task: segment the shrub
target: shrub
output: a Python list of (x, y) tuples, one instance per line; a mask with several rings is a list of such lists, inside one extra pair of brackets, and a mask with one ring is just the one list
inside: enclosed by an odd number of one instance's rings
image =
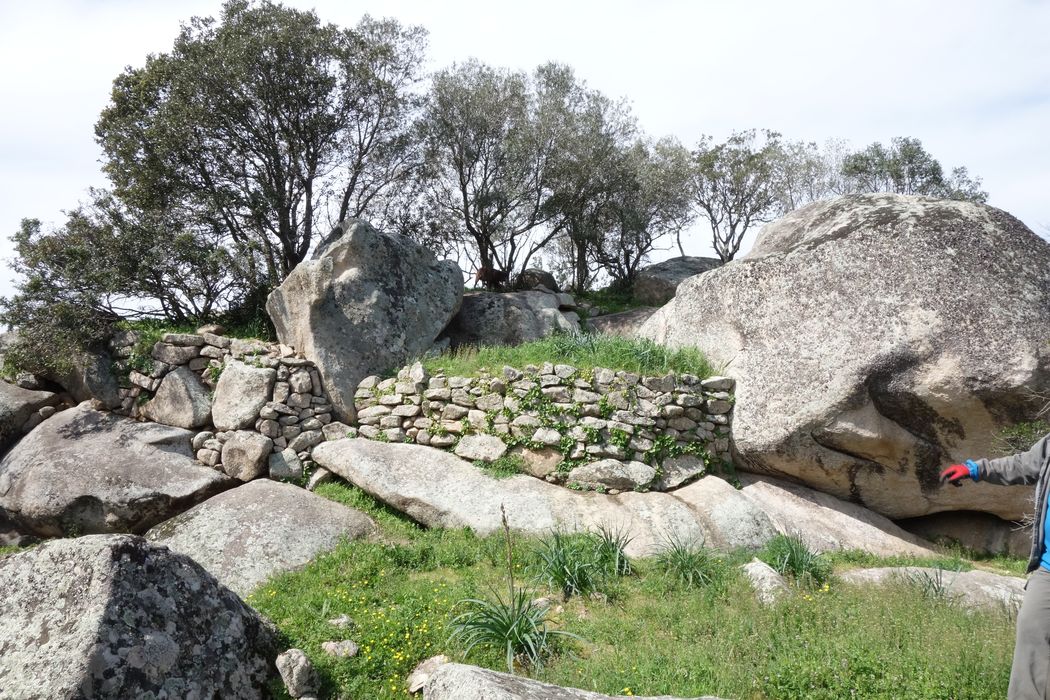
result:
[(759, 557), (782, 575), (791, 576), (799, 585), (822, 585), (831, 578), (832, 568), (830, 560), (811, 551), (797, 532), (791, 535), (778, 535), (769, 541)]
[(1045, 419), (1028, 422), (1022, 422), (1003, 429), (993, 438), (993, 449), (1001, 455), (1006, 456), (1026, 451), (1038, 440), (1050, 432), (1050, 424)]
[(572, 595), (584, 595), (598, 590), (602, 584), (606, 571), (593, 535), (586, 533), (571, 533), (555, 531), (539, 542), (536, 552), (537, 560), (533, 568), (536, 578), (551, 589), (560, 590), (566, 602)]
[(720, 589), (724, 583), (727, 570), (726, 563), (696, 541), (685, 540), (675, 533), (666, 535), (662, 548), (655, 559), (665, 574), (677, 583), (690, 587), (698, 587)]

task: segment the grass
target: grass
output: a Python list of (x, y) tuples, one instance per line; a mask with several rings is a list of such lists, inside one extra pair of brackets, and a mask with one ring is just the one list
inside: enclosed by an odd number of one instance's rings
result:
[(782, 575), (789, 577), (799, 585), (806, 586), (819, 586), (828, 582), (832, 573), (832, 562), (822, 555), (813, 553), (798, 534), (778, 535), (769, 541), (758, 557)]
[(577, 303), (587, 303), (599, 308), (603, 314), (617, 313), (646, 306), (635, 299), (630, 289), (619, 289), (610, 287), (605, 289), (589, 291), (576, 295)]
[(540, 366), (546, 362), (570, 364), (584, 371), (600, 367), (631, 372), (643, 375), (660, 375), (669, 372), (694, 374), (704, 378), (714, 374), (711, 365), (701, 352), (694, 348), (669, 349), (646, 339), (631, 339), (591, 334), (558, 334), (544, 339), (516, 346), (492, 346), (460, 348), (422, 361), (430, 373), (442, 372), (451, 376), (476, 376), (482, 370), (497, 372), (504, 366), (522, 368), (531, 365)]
[(492, 476), (498, 478), (506, 478), (525, 472), (526, 466), (524, 458), (519, 454), (506, 454), (501, 457), (491, 462), (486, 462), (479, 460), (474, 462), (475, 466)]
[[(633, 575), (616, 578), (617, 595), (609, 599), (573, 596), (546, 621), (550, 629), (578, 635), (579, 640), (562, 640), (560, 651), (529, 673), (540, 680), (611, 694), (695, 696), (711, 694), (740, 700), (862, 698), (995, 698), (1005, 696), (1013, 645), (1014, 621), (1005, 611), (967, 613), (943, 601), (924, 596), (921, 587), (906, 582), (876, 589), (841, 586), (797, 591), (770, 608), (757, 603), (737, 566), (752, 555), (742, 552), (725, 558), (707, 552), (724, 570), (725, 592), (688, 586), (666, 575), (657, 559), (632, 560)], [(465, 530), (425, 530), (373, 501), (359, 490), (340, 484), (325, 484), (318, 493), (369, 512), (378, 521), (383, 535), (374, 541), (345, 543), (301, 570), (274, 578), (254, 592), (249, 601), (278, 625), (288, 646), (303, 648), (317, 666), (324, 684), (321, 697), (406, 698), (405, 679), (418, 662), (438, 653), (498, 670), (506, 670), (506, 651), (479, 643), (468, 654), (465, 639), (450, 636), (450, 622), (463, 612), (460, 600), (492, 600), (491, 590), (507, 590), (506, 548), (501, 536), (480, 538)], [(333, 659), (320, 652), (321, 642), (350, 638), (361, 644), (361, 653), (353, 659)], [(535, 540), (514, 536), (515, 578), (528, 583), (528, 553), (539, 545)], [(342, 631), (326, 621), (345, 613), (355, 626)], [(535, 583), (529, 595), (540, 596), (560, 593)], [(886, 560), (872, 559), (864, 565), (884, 565)]]

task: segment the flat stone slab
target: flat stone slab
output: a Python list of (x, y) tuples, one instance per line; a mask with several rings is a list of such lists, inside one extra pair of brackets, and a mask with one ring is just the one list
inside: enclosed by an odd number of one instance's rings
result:
[(1004, 609), (1015, 611), (1020, 607), (1024, 596), (1025, 578), (1001, 575), (981, 570), (959, 572), (923, 567), (879, 567), (847, 571), (839, 575), (841, 581), (856, 585), (883, 585), (891, 583), (913, 583), (922, 587), (932, 586), (941, 587), (943, 595), (968, 608), (980, 608), (997, 610)]
[[(443, 664), (435, 670), (424, 685), (423, 700), (608, 700), (629, 696), (610, 696), (590, 691), (557, 686), (517, 676), (462, 664)], [(671, 696), (631, 696), (645, 700), (679, 700)], [(688, 700), (721, 700), (714, 696), (704, 696)]]
[(127, 532), (140, 533), (235, 484), (231, 479), (193, 460), (190, 431), (154, 423), (142, 423), (93, 409), (86, 403), (50, 417), (24, 438), (0, 462), (0, 506), (21, 526), (40, 536)]
[(367, 515), (289, 484), (260, 479), (220, 494), (146, 532), (146, 539), (193, 558), (227, 587), (243, 597), (275, 574), (301, 567), (320, 554), (334, 548), (343, 538), (355, 539), (372, 534), (376, 526)]
[(626, 552), (632, 556), (650, 555), (661, 549), (670, 535), (724, 549), (746, 546), (761, 546), (778, 532), (766, 516), (724, 480), (715, 478), (703, 479), (673, 493), (625, 493), (614, 496), (590, 492), (576, 492), (523, 474), (503, 479), (492, 478), (471, 464), (445, 451), (417, 445), (374, 442), (364, 439), (343, 439), (319, 445), (313, 452), (314, 461), (425, 526), (454, 528), (467, 527), (483, 535), (500, 530), (500, 506), (505, 506), (510, 526), (518, 531), (543, 535), (556, 528), (591, 530), (600, 526), (627, 531), (633, 538)]
[(0, 695), (7, 698), (218, 698), (253, 700), (264, 697), (276, 649), (272, 633), (259, 615), (190, 558), (151, 545), (139, 537), (124, 535), (98, 535), (48, 542), (28, 551), (0, 558)]
[(887, 518), (864, 507), (806, 487), (770, 477), (747, 474), (741, 474), (742, 494), (751, 500), (770, 517), (778, 529), (785, 534), (799, 534), (810, 549), (816, 552), (839, 550), (861, 549), (882, 556), (908, 555), (937, 556), (930, 543), (902, 529)]

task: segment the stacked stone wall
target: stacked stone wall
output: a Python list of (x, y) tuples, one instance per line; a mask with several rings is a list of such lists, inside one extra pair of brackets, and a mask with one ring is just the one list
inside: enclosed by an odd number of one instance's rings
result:
[(197, 431), (192, 442), (197, 460), (243, 481), (266, 475), (276, 479), (301, 479), (309, 466), (313, 448), (325, 440), (341, 438), (352, 432), (349, 426), (334, 420), (333, 408), (314, 363), (299, 356), (288, 346), (260, 341), (230, 338), (210, 331), (191, 334), (166, 334), (151, 349), (152, 368), (144, 372), (129, 366), (138, 338), (134, 333), (122, 334), (113, 340), (111, 350), (118, 359), (117, 369), (122, 378), (120, 413), (136, 418), (172, 424)]
[(520, 369), (505, 367), (498, 374), (484, 373), (476, 377), (429, 375), (419, 363), (401, 370), (395, 378), (368, 377), (361, 382), (355, 394), (358, 435), (375, 440), (416, 443), (453, 451), (464, 458), (492, 463), (514, 455), (512, 463), (534, 476), (571, 487), (613, 492), (625, 490), (671, 490), (710, 471), (730, 466), (729, 430), (733, 404), (733, 380), (722, 376), (703, 379), (689, 374), (647, 376), (601, 368), (582, 370), (566, 364), (547, 364)]

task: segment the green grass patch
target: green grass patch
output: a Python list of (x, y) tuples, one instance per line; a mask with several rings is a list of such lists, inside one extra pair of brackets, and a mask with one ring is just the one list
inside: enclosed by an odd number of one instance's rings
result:
[(26, 550), (27, 548), (17, 546), (9, 545), (0, 546), (0, 557), (21, 552)]
[(628, 288), (614, 288), (610, 287), (605, 289), (589, 291), (576, 295), (577, 303), (587, 303), (598, 308), (604, 314), (618, 313), (646, 306), (647, 305), (635, 299), (632, 290)]
[(491, 462), (475, 461), (474, 465), (488, 474), (497, 478), (507, 478), (524, 472), (526, 467), (524, 458), (518, 454), (506, 454), (501, 457)]
[(1050, 424), (1045, 419), (1028, 422), (1024, 422), (1002, 429), (993, 439), (993, 449), (999, 456), (1006, 456), (1028, 451), (1033, 444), (1050, 432)]
[[(759, 605), (737, 566), (753, 553), (738, 552), (725, 557), (705, 550), (705, 563), (685, 557), (684, 570), (716, 570), (722, 586), (696, 586), (680, 576), (669, 576), (658, 558), (631, 561), (631, 576), (608, 577), (615, 595), (573, 595), (568, 602), (556, 604), (544, 621), (551, 631), (568, 632), (579, 639), (560, 638), (553, 655), (527, 671), (539, 680), (611, 694), (695, 696), (708, 694), (741, 699), (899, 698), (903, 699), (992, 698), (1005, 696), (1013, 645), (1014, 620), (1007, 612), (967, 612), (916, 583), (866, 588), (834, 585), (813, 589), (799, 588), (774, 607)], [(393, 513), (353, 487), (328, 483), (317, 492), (368, 512), (379, 522), (384, 535), (374, 541), (346, 543), (299, 571), (276, 577), (253, 593), (249, 601), (278, 625), (287, 645), (303, 648), (323, 675), (322, 697), (406, 698), (405, 679), (418, 662), (437, 653), (497, 670), (507, 670), (506, 651), (493, 644), (478, 644), (466, 653), (471, 638), (453, 636), (451, 622), (468, 610), (466, 599), (495, 602), (497, 593), (507, 596), (507, 551), (502, 535), (480, 538), (465, 530), (425, 530)], [(559, 597), (563, 584), (537, 575), (545, 540), (513, 536), (514, 579), (531, 596)], [(334, 659), (320, 652), (323, 641), (351, 639), (361, 645), (361, 653), (353, 659)], [(847, 553), (828, 557), (838, 565), (882, 565), (929, 562), (879, 559)], [(327, 623), (344, 614), (354, 623), (342, 630)], [(589, 536), (569, 535), (570, 541), (585, 542)], [(590, 558), (592, 550), (585, 547), (579, 557)]]
[(695, 374), (703, 378), (713, 375), (713, 369), (706, 357), (696, 348), (670, 349), (647, 339), (632, 339), (592, 334), (558, 334), (544, 339), (516, 346), (492, 346), (460, 348), (422, 361), (430, 373), (442, 372), (450, 376), (475, 376), (482, 370), (497, 372), (504, 366), (523, 368), (529, 365), (541, 366), (545, 362), (569, 364), (585, 371), (598, 367), (631, 372), (643, 375), (660, 375), (670, 372)]

